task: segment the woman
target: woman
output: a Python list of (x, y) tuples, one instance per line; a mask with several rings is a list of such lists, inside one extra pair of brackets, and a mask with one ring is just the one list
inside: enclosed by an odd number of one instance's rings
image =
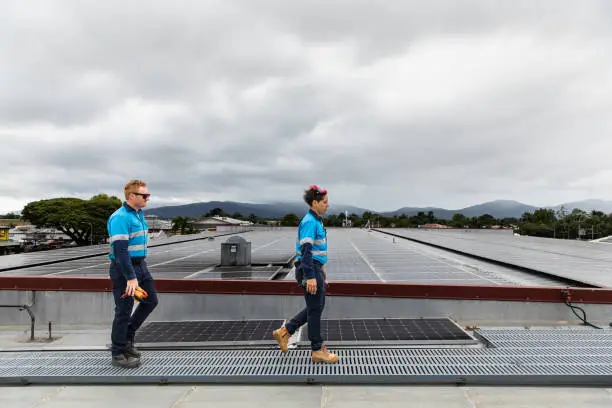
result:
[(298, 328), (307, 323), (309, 339), (311, 343), (312, 357), (312, 362), (335, 363), (340, 359), (337, 355), (329, 352), (323, 344), (323, 340), (321, 336), (321, 317), (325, 303), (325, 289), (326, 277), (324, 266), (327, 261), (327, 247), (326, 232), (321, 219), (328, 207), (328, 199), (327, 190), (320, 189), (317, 185), (312, 185), (304, 192), (304, 199), (310, 208), (301, 221), (298, 230), (298, 238), (296, 244), (297, 257), (296, 270), (296, 278), (305, 291), (306, 307), (282, 327), (272, 333), (284, 354), (288, 351), (288, 340)]

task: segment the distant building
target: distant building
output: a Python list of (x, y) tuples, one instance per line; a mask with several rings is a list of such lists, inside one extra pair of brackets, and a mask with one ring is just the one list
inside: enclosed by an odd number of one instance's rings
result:
[(38, 228), (33, 225), (19, 225), (9, 231), (9, 239), (18, 243), (34, 246), (48, 243), (53, 244), (63, 245), (73, 240), (70, 237), (58, 230), (53, 228)]
[(249, 221), (244, 221), (228, 217), (214, 216), (211, 217), (207, 217), (193, 222), (193, 227), (196, 229), (201, 231), (206, 230), (216, 229), (217, 227), (228, 226), (249, 226), (254, 224)]
[(148, 226), (149, 233), (167, 232), (172, 230), (172, 220), (163, 219), (156, 215), (146, 215), (145, 218), (147, 222)]
[(421, 228), (426, 229), (452, 229), (453, 227), (448, 226), (440, 224), (436, 224), (430, 223), (432, 224), (425, 224), (421, 226)]

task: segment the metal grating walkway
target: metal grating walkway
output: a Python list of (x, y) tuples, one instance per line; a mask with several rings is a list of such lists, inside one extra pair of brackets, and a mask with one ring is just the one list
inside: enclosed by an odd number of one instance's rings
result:
[(145, 352), (142, 367), (130, 371), (110, 366), (110, 353), (101, 351), (47, 352), (0, 352), (0, 384), (52, 383), (56, 384), (199, 383), (382, 383), (533, 385), (612, 385), (612, 330), (559, 330), (487, 329), (477, 333), (495, 346), (490, 348), (405, 348), (381, 349), (334, 349), (341, 356), (341, 363), (333, 365), (311, 364), (308, 350), (291, 350), (286, 356), (277, 350), (219, 350), (151, 351)]

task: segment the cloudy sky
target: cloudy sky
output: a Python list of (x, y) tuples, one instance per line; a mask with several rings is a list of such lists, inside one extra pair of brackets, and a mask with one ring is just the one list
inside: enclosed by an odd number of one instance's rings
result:
[(101, 192), (119, 196), (128, 178), (147, 180), (155, 205), (214, 200), (259, 201), (298, 201), (304, 187), (313, 182), (330, 189), (330, 200), (383, 211), (406, 206), (432, 205), (454, 209), (494, 199), (515, 199), (532, 205), (549, 205), (588, 198), (612, 199), (612, 1), (360, 1), (288, 1), (284, 0), (208, 1), (41, 1), (5, 0), (0, 3), (0, 191), (0, 211), (20, 210), (28, 201), (63, 196), (87, 198)]

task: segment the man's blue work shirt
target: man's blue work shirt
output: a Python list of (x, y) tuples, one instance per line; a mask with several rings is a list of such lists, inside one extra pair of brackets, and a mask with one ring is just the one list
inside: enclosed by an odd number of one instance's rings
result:
[(107, 223), (107, 227), (110, 239), (110, 250), (109, 258), (117, 263), (121, 272), (127, 280), (137, 278), (132, 263), (132, 259), (142, 259), (147, 256), (148, 234), (148, 226), (142, 210), (135, 210), (125, 202), (122, 207), (116, 210), (109, 218)]
[(313, 260), (318, 262), (323, 265), (327, 263), (327, 246), (326, 231), (323, 225), (321, 217), (310, 209), (307, 214), (303, 217), (298, 228), (298, 235), (296, 244), (297, 260), (300, 261), (304, 274), (305, 279), (315, 278), (315, 274)]

